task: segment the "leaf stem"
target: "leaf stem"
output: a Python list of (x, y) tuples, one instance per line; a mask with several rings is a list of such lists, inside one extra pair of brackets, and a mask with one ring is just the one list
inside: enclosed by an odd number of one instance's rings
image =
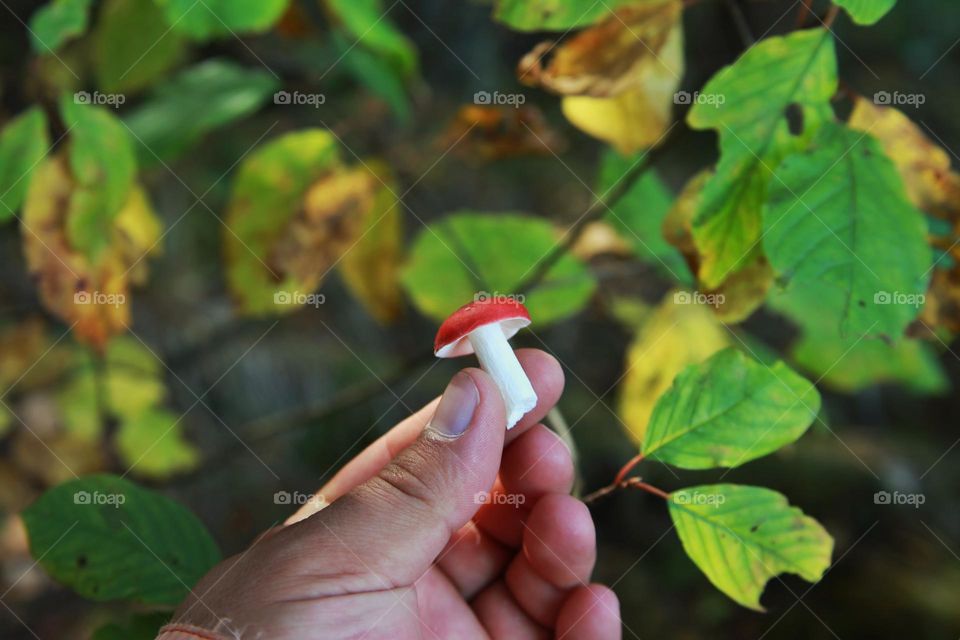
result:
[(629, 460), (618, 472), (613, 482), (589, 494), (582, 499), (585, 504), (590, 504), (603, 497), (619, 489), (632, 488), (637, 488), (667, 500), (670, 494), (650, 484), (643, 481), (638, 477), (632, 477), (628, 478), (627, 476), (644, 458), (643, 453), (640, 453)]

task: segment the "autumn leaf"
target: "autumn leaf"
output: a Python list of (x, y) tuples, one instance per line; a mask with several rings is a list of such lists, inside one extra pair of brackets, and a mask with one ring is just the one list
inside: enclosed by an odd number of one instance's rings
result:
[[(360, 247), (366, 252), (383, 250), (386, 261), (396, 267), (397, 256), (391, 256), (389, 228), (392, 219), (383, 214), (397, 211), (392, 202), (394, 189), (368, 165), (347, 166), (342, 162), (335, 139), (326, 130), (312, 129), (287, 134), (257, 149), (242, 164), (235, 181), (226, 219), (225, 241), (229, 285), (243, 312), (255, 314), (287, 313), (304, 305), (326, 276), (363, 240), (373, 243)], [(377, 316), (389, 320), (399, 304), (394, 296), (384, 301), (384, 308), (374, 307), (369, 297), (373, 290), (390, 286), (388, 281), (375, 284), (368, 279), (374, 274), (361, 274), (356, 261), (347, 261), (348, 285)], [(388, 227), (377, 229), (384, 221)]]
[[(576, 126), (588, 134), (606, 141), (625, 154), (653, 145), (661, 139), (669, 124), (674, 96), (683, 72), (683, 38), (680, 20), (682, 5), (678, 0), (667, 1), (623, 7), (602, 22), (577, 34), (562, 44), (542, 43), (521, 60), (517, 73), (521, 82), (542, 87), (565, 96), (562, 106), (565, 116)], [(550, 53), (549, 62), (543, 59)]]
[(550, 128), (540, 109), (534, 106), (519, 106), (515, 108), (506, 106), (463, 105), (438, 140), (438, 146), (445, 150), (453, 147), (458, 156), (471, 160), (479, 159), (484, 162), (529, 155), (548, 155), (562, 152), (566, 145), (565, 140)]
[(343, 253), (338, 268), (343, 280), (357, 298), (378, 321), (386, 324), (397, 318), (402, 310), (402, 299), (399, 276), (402, 257), (403, 221), (401, 206), (394, 185), (394, 180), (388, 168), (380, 163), (371, 163), (366, 167), (377, 182), (371, 204), (364, 209), (359, 224), (359, 236), (356, 242)]
[(638, 332), (627, 352), (625, 366), (625, 377), (620, 390), (619, 413), (632, 440), (639, 446), (643, 442), (649, 420), (658, 399), (671, 385), (676, 375), (688, 365), (699, 363), (720, 350), (731, 345), (730, 335), (708, 307), (696, 303), (681, 291), (668, 293), (655, 311)]
[[(626, 89), (642, 85), (640, 78), (644, 67), (651, 58), (656, 59), (665, 48), (676, 30), (682, 9), (681, 3), (676, 0), (623, 7), (612, 16), (596, 26), (579, 32), (561, 44), (543, 42), (521, 59), (516, 72), (520, 81), (531, 86), (539, 86), (560, 95), (582, 95), (598, 97), (608, 97), (622, 93)], [(680, 75), (680, 69), (672, 69), (676, 75)]]
[(902, 178), (909, 198), (917, 207), (935, 216), (954, 221), (960, 219), (960, 173), (951, 170), (951, 157), (948, 151), (932, 141), (922, 128), (895, 107), (876, 105), (861, 96), (855, 100), (848, 124), (850, 128), (866, 132), (879, 140), (886, 154), (895, 164)]
[(142, 190), (135, 185), (101, 241), (106, 246), (93, 257), (75, 247), (68, 234), (71, 216), (75, 214), (74, 200), (88, 192), (75, 181), (66, 157), (59, 154), (44, 161), (36, 170), (26, 197), (22, 221), (23, 247), (28, 268), (36, 280), (41, 299), (48, 309), (74, 326), (75, 335), (82, 341), (102, 349), (111, 336), (123, 331), (130, 320), (130, 284), (144, 276), (143, 258), (156, 250), (160, 235), (160, 226)]

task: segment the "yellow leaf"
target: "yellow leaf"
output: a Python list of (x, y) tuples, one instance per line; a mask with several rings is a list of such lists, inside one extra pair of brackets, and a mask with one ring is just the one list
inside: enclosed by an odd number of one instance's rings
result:
[(94, 260), (72, 246), (68, 237), (67, 226), (74, 197), (83, 196), (83, 190), (78, 188), (65, 157), (60, 154), (47, 160), (36, 169), (25, 201), (22, 222), (23, 247), (28, 268), (37, 281), (40, 297), (48, 309), (69, 323), (76, 323), (74, 330), (78, 339), (101, 349), (112, 335), (122, 332), (130, 320), (129, 286), (135, 275), (143, 277), (142, 259), (153, 251), (160, 235), (160, 227), (141, 189), (135, 185), (112, 226), (105, 250), (98, 252)]
[(669, 292), (643, 327), (638, 332), (627, 353), (625, 378), (620, 390), (619, 412), (631, 439), (639, 446), (642, 442), (653, 407), (659, 398), (671, 385), (675, 376), (687, 365), (699, 362), (731, 344), (730, 336), (709, 308), (691, 301), (688, 293)]
[(683, 38), (680, 20), (680, 3), (672, 1), (653, 6), (632, 7), (622, 10), (604, 22), (581, 33), (560, 47), (545, 70), (539, 66), (544, 50), (543, 45), (529, 55), (520, 71), (545, 87), (563, 94), (562, 110), (569, 121), (588, 134), (608, 142), (622, 153), (629, 154), (656, 144), (662, 137), (670, 121), (675, 96), (683, 71)]
[(880, 141), (886, 153), (896, 165), (904, 181), (909, 198), (917, 207), (934, 215), (956, 221), (960, 210), (960, 174), (951, 171), (951, 159), (948, 152), (929, 139), (922, 129), (896, 108), (876, 105), (860, 96), (856, 101), (848, 123), (850, 127), (867, 132)]
[[(581, 31), (560, 45), (550, 42), (541, 43), (522, 59), (518, 66), (518, 77), (521, 82), (533, 86), (538, 85), (562, 95), (609, 97), (642, 85), (641, 79), (650, 60), (659, 61), (677, 80), (682, 72), (682, 63), (663, 57), (671, 38), (677, 37), (682, 5), (679, 0), (667, 0), (659, 2), (627, 6), (620, 9), (609, 18), (594, 27)], [(677, 55), (672, 50), (668, 56)]]
[(397, 318), (401, 310), (402, 302), (399, 274), (402, 248), (402, 216), (393, 179), (387, 167), (378, 163), (367, 163), (367, 168), (372, 172), (376, 188), (371, 205), (363, 212), (359, 239), (343, 256), (339, 264), (340, 273), (348, 287), (369, 312), (380, 322), (387, 323)]

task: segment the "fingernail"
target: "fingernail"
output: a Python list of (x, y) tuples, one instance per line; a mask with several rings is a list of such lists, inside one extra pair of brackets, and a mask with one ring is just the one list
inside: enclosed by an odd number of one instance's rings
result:
[(461, 371), (453, 377), (443, 394), (428, 428), (448, 438), (455, 438), (461, 436), (466, 430), (470, 424), (479, 402), (479, 393), (470, 375)]

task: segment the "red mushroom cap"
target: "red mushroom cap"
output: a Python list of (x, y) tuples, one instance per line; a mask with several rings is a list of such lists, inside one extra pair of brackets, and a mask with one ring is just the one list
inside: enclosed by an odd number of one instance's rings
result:
[(529, 313), (523, 304), (512, 299), (503, 297), (496, 297), (468, 303), (452, 313), (443, 323), (436, 334), (434, 351), (436, 356), (442, 358), (463, 356), (474, 352), (472, 344), (466, 338), (474, 330), (488, 324), (499, 323), (504, 335), (508, 339), (532, 322)]

